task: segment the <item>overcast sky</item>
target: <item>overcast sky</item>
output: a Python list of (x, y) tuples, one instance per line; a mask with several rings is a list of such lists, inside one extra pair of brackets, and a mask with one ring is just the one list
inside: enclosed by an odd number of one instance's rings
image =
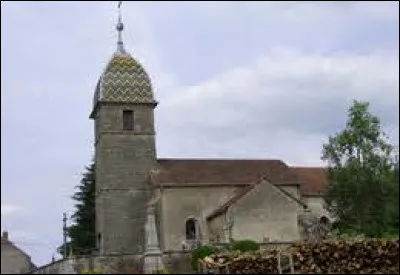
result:
[[(370, 101), (372, 112), (379, 116), (392, 142), (398, 144), (399, 118), (399, 8), (398, 2), (152, 2), (123, 2), (124, 40), (126, 47), (145, 67), (152, 79), (156, 98), (160, 103), (156, 110), (157, 147), (159, 157), (242, 158), (279, 158), (291, 165), (322, 165), (320, 158), (321, 146), (328, 136), (344, 128), (347, 108), (353, 99)], [(70, 197), (93, 153), (93, 123), (88, 117), (91, 110), (93, 93), (98, 78), (116, 47), (117, 2), (1, 2), (1, 227), (10, 231), (10, 238), (33, 257), (34, 262), (39, 265), (46, 264), (62, 241), (62, 211), (73, 212), (73, 203)]]

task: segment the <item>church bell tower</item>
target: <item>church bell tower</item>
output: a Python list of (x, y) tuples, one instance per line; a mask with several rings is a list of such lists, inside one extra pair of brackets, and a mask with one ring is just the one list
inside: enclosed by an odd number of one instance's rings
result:
[(147, 204), (149, 196), (149, 191), (147, 187), (149, 172), (156, 164), (155, 132), (154, 125), (154, 110), (157, 104), (154, 98), (150, 78), (139, 62), (135, 59), (125, 50), (122, 39), (122, 32), (124, 28), (121, 18), (120, 3), (119, 5), (119, 18), (117, 26), (118, 36), (117, 48), (107, 65), (96, 86), (90, 118), (94, 120), (95, 128), (95, 159), (96, 191), (95, 203), (96, 213), (96, 232), (98, 248), (101, 255), (121, 254), (123, 253), (134, 254), (143, 252), (145, 240), (145, 226), (147, 214)]

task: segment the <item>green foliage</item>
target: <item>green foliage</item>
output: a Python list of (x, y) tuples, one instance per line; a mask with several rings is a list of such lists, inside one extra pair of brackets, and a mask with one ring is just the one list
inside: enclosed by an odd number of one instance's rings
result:
[(252, 240), (237, 240), (239, 241), (235, 241), (232, 246), (232, 250), (236, 250), (242, 252), (252, 251), (256, 251), (260, 249), (260, 245), (256, 242)]
[[(75, 193), (71, 198), (76, 201), (75, 208), (76, 208), (75, 212), (72, 216), (74, 223), (67, 228), (67, 234), (71, 241), (67, 245), (68, 252), (71, 246), (74, 255), (86, 255), (90, 254), (96, 246), (95, 225), (95, 167), (93, 162), (86, 170), (78, 186), (76, 186), (77, 191)], [(58, 250), (61, 255), (64, 248), (62, 245)]]
[(198, 262), (200, 259), (204, 259), (207, 256), (209, 256), (215, 253), (215, 248), (211, 246), (205, 245), (199, 247), (192, 252), (192, 258), (191, 263), (194, 270), (197, 270), (198, 268)]
[[(57, 252), (61, 255), (64, 255), (64, 245), (62, 245), (57, 248)], [(67, 242), (65, 248), (66, 246), (67, 256), (70, 250), (71, 252), (71, 242)]]
[(351, 234), (362, 234), (368, 237), (381, 237), (387, 234), (391, 234), (399, 229), (399, 207), (398, 164), (394, 158), (393, 149), (381, 129), (379, 118), (369, 113), (369, 103), (354, 101), (348, 112), (348, 121), (344, 130), (329, 138), (328, 144), (323, 144), (322, 159), (328, 162), (329, 167), (328, 172), (329, 184), (325, 196), (326, 207), (337, 219), (333, 226), (341, 232), (351, 232)]
[(96, 270), (83, 270), (79, 273), (82, 274), (104, 274), (100, 271)]

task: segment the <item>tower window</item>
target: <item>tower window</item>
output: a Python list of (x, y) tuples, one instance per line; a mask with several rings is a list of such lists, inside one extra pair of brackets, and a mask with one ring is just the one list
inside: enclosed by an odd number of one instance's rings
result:
[(123, 113), (123, 130), (131, 131), (134, 130), (134, 116), (133, 111), (129, 110), (124, 110)]
[(98, 233), (97, 238), (97, 245), (99, 249), (101, 247), (101, 243), (102, 239), (101, 233)]

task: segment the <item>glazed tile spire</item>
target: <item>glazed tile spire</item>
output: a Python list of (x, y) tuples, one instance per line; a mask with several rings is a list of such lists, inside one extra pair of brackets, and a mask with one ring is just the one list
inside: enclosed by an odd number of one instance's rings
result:
[(93, 101), (93, 108), (90, 117), (94, 118), (96, 114), (98, 106), (100, 102), (110, 102), (146, 104), (154, 104), (158, 103), (154, 99), (151, 81), (149, 76), (141, 64), (128, 53), (125, 49), (122, 38), (122, 32), (124, 28), (124, 24), (122, 22), (121, 7), (122, 1), (118, 1), (118, 10), (119, 14), (116, 29), (118, 32), (117, 48), (109, 61), (100, 77), (96, 86)]

